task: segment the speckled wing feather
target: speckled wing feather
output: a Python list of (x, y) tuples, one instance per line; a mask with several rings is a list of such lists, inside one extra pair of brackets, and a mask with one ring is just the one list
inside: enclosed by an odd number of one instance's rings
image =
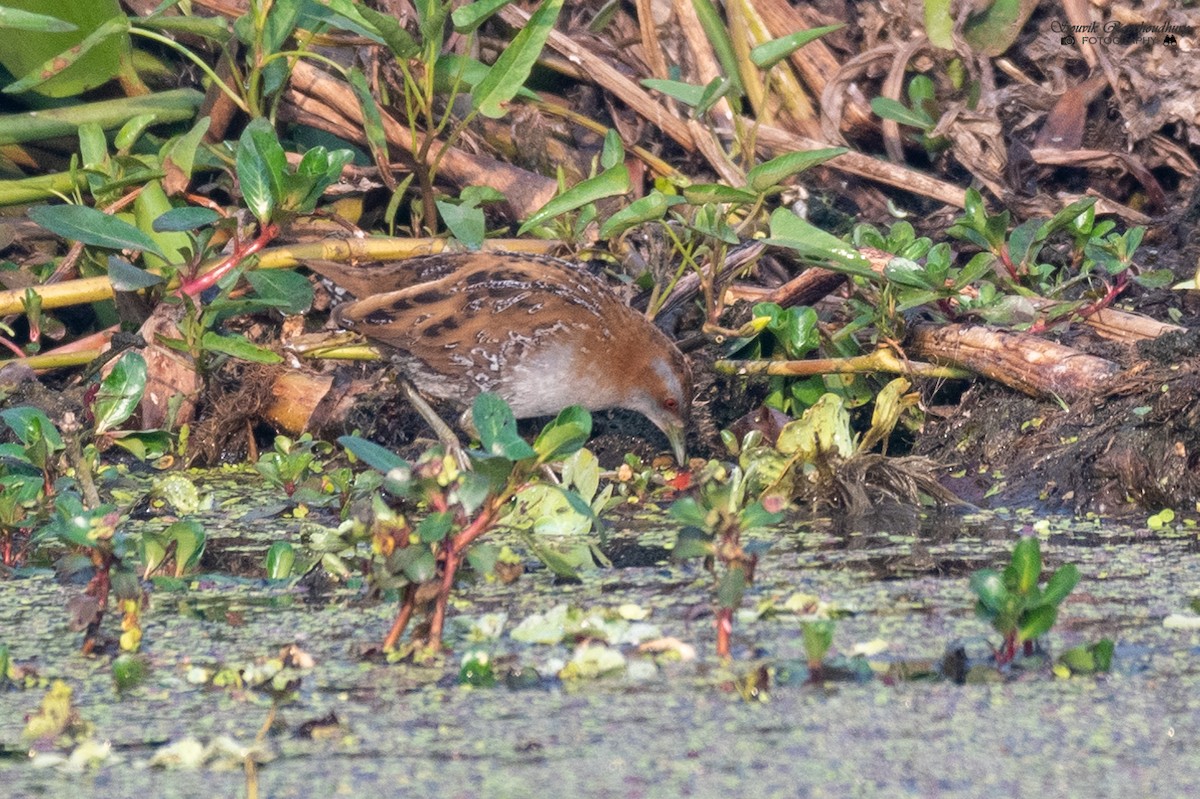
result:
[(667, 434), (679, 458), (683, 459), (682, 430), (691, 402), (691, 371), (686, 359), (665, 334), (622, 301), (602, 280), (574, 264), (548, 257), (517, 253), (481, 252), (431, 255), (392, 263), (350, 265), (314, 262), (312, 268), (362, 297), (335, 309), (334, 320), (381, 346), (422, 393), (466, 405), (481, 391), (493, 391), (505, 399), (519, 418), (553, 414), (574, 403), (596, 410), (621, 406), (644, 414)]
[[(549, 367), (555, 351), (583, 333), (595, 349), (614, 338), (610, 327), (618, 329), (635, 313), (617, 299), (602, 282), (584, 270), (557, 259), (516, 254), (476, 253), (430, 256), (404, 261), (403, 280), (418, 279), (417, 283), (341, 306), (334, 312), (338, 323), (386, 346), (422, 391), (451, 400), (486, 390), (504, 391), (517, 365)], [(396, 264), (387, 264), (380, 271), (389, 286), (398, 283)]]
[(355, 297), (366, 298), (376, 294), (397, 291), (439, 278), (458, 268), (454, 254), (439, 254), (396, 261), (353, 263), (345, 263), (313, 259), (303, 261), (304, 265)]

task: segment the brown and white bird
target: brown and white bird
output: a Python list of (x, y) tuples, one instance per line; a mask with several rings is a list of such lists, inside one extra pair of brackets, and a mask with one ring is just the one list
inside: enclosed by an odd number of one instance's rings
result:
[(691, 371), (687, 360), (671, 340), (641, 314), (630, 308), (601, 280), (575, 264), (544, 256), (494, 251), (438, 254), (391, 262), (350, 264), (305, 260), (306, 265), (359, 298), (334, 309), (335, 321), (382, 347), (421, 393), (467, 407), (480, 392), (493, 392), (505, 400), (518, 418), (552, 415), (575, 403), (594, 411), (620, 407), (640, 412), (664, 432), (680, 465), (685, 463), (685, 429), (692, 397)]

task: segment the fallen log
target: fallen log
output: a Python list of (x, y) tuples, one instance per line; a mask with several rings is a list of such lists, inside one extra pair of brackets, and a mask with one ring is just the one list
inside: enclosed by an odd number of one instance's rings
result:
[(977, 325), (939, 325), (923, 324), (913, 328), (905, 344), (907, 355), (969, 370), (1031, 396), (1042, 398), (1058, 397), (1068, 402), (1100, 392), (1122, 368), (1118, 364), (1030, 334), (997, 330)]

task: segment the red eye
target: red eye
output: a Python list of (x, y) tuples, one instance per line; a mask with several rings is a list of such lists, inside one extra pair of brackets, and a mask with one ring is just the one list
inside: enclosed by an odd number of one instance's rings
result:
[(663, 407), (671, 411), (676, 411), (678, 408), (678, 401), (674, 398), (668, 398), (663, 401)]

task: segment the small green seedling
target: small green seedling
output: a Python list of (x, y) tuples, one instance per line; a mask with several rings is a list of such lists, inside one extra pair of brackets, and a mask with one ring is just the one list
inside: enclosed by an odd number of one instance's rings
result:
[(269, 484), (282, 489), (289, 498), (295, 493), (300, 484), (312, 476), (321, 472), (323, 466), (317, 456), (328, 455), (333, 449), (327, 442), (314, 441), (311, 434), (306, 433), (294, 441), (283, 435), (276, 436), (273, 449), (263, 454), (255, 464), (255, 468)]
[(1054, 669), (1055, 674), (1062, 677), (1069, 677), (1073, 675), (1091, 675), (1099, 673), (1105, 673), (1110, 670), (1115, 649), (1115, 644), (1111, 639), (1105, 638), (1093, 644), (1083, 644), (1072, 648), (1062, 653), (1055, 664)]
[(1026, 656), (1033, 654), (1033, 642), (1051, 629), (1056, 620), (1059, 607), (1079, 581), (1078, 568), (1073, 564), (1065, 564), (1055, 571), (1043, 587), (1038, 587), (1043, 567), (1038, 538), (1029, 537), (1021, 539), (1014, 548), (1011, 561), (1003, 570), (983, 569), (975, 572), (970, 579), (971, 588), (978, 598), (976, 612), (979, 618), (989, 621), (1005, 639), (996, 654), (997, 665), (1006, 665), (1015, 658), (1018, 645), (1023, 645)]
[[(746, 587), (753, 583), (758, 555), (767, 548), (760, 542), (742, 543), (742, 535), (755, 529), (776, 524), (782, 520), (784, 502), (776, 495), (760, 501), (749, 501), (746, 476), (738, 466), (726, 472), (723, 466), (697, 475), (697, 494), (675, 501), (670, 510), (671, 515), (683, 525), (678, 534), (673, 552), (676, 559), (703, 557), (707, 568), (717, 577), (716, 598), (717, 654), (724, 659), (730, 656), (734, 614), (742, 602)], [(722, 568), (718, 575), (717, 564)]]
[(821, 679), (824, 668), (824, 660), (832, 644), (835, 627), (835, 621), (828, 619), (823, 619), (803, 622), (801, 626), (804, 647), (811, 681), (816, 683)]

